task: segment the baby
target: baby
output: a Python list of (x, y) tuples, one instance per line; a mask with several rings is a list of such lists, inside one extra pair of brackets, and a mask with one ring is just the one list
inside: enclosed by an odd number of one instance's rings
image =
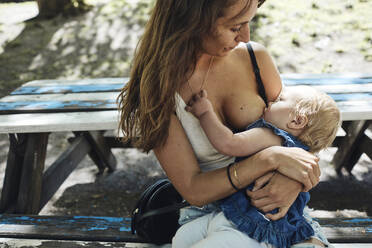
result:
[[(268, 104), (261, 119), (249, 125), (245, 131), (234, 133), (220, 122), (208, 98), (205, 90), (194, 96), (185, 109), (199, 119), (201, 125), (209, 140), (216, 150), (226, 155), (237, 157), (235, 162), (242, 160), (244, 156), (248, 156), (268, 147), (279, 145), (290, 147), (300, 147), (313, 153), (317, 152), (327, 147), (333, 142), (340, 124), (340, 113), (335, 103), (331, 97), (313, 88), (306, 86), (285, 87), (276, 101)], [(277, 209), (265, 214), (251, 205), (244, 190), (254, 190), (254, 184), (250, 184), (246, 189), (242, 189), (230, 196), (220, 201), (220, 206), (226, 218), (236, 225), (239, 230), (260, 242), (266, 242), (278, 247), (287, 247), (308, 239), (314, 235), (313, 229), (306, 221), (303, 216), (303, 210), (310, 198), (308, 192), (301, 192), (284, 217), (274, 221), (270, 219), (277, 219)], [(236, 189), (241, 188), (241, 185), (235, 186), (231, 180), (231, 175), (239, 185), (238, 172), (233, 163), (228, 168), (229, 180)], [(230, 176), (231, 166), (233, 170)], [(310, 190), (305, 187), (304, 191)]]

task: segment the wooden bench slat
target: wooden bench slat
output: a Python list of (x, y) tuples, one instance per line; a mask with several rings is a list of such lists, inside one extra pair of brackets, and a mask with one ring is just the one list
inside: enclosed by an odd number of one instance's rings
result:
[(329, 94), (336, 102), (340, 102), (345, 101), (343, 102), (350, 101), (359, 101), (372, 102), (372, 92), (367, 92), (369, 93), (354, 93), (350, 94), (344, 93), (329, 93)]
[(118, 242), (143, 242), (144, 240), (136, 235), (132, 235), (130, 231), (131, 218), (113, 217), (76, 216), (24, 216), (2, 215), (0, 222), (0, 238), (32, 238), (58, 240), (78, 240)]
[(350, 84), (330, 85), (316, 85), (312, 86), (312, 87), (327, 93), (329, 94), (332, 93), (347, 93), (352, 94), (350, 93), (355, 93), (372, 92), (372, 83), (368, 83), (366, 84)]
[(342, 244), (338, 243), (337, 244), (333, 243), (332, 245), (336, 248), (371, 248), (372, 246), (371, 244), (355, 243), (349, 244), (351, 243), (346, 243)]
[[(112, 110), (117, 108), (116, 101), (118, 91), (128, 80), (128, 78), (101, 78), (99, 79), (67, 80), (42, 80), (30, 82), (15, 91), (9, 96), (2, 99), (0, 103), (0, 110), (2, 114), (21, 113), (47, 113), (58, 112), (81, 111), (89, 111), (90, 109), (101, 110)], [(315, 74), (307, 75), (284, 75), (282, 77), (285, 83), (290, 85), (311, 84), (321, 89), (332, 96), (341, 108), (341, 112), (344, 112), (344, 106), (348, 113), (346, 118), (357, 118), (349, 115), (355, 110), (348, 105), (355, 106), (354, 100), (364, 105), (358, 107), (359, 111), (355, 115), (359, 117), (361, 112), (372, 112), (372, 106), (367, 103), (372, 102), (372, 76), (358, 77), (354, 77), (342, 75), (319, 75)], [(99, 91), (109, 90), (114, 84), (116, 88), (111, 92), (103, 93)], [(58, 94), (61, 92), (75, 92), (68, 94)], [(89, 92), (98, 92), (93, 94), (77, 92)], [(40, 94), (43, 93), (51, 93), (52, 91), (56, 94)]]
[[(144, 243), (122, 242), (110, 242), (88, 241), (78, 241), (60, 240), (26, 239), (18, 239), (4, 238), (0, 238), (0, 247), (24, 248), (27, 247), (50, 248), (160, 248), (160, 247), (152, 244)], [(361, 248), (365, 248), (364, 246), (359, 247)], [(336, 248), (340, 248), (337, 245)], [(357, 245), (355, 248), (359, 248)]]
[(0, 110), (2, 114), (32, 113), (34, 112), (45, 113), (70, 112), (76, 111), (103, 110), (113, 110), (117, 109), (116, 99), (119, 94), (116, 92), (107, 92), (103, 93), (87, 93), (65, 94), (57, 94), (53, 95), (49, 94), (43, 95), (23, 95), (9, 96), (5, 97), (0, 100)]
[(288, 79), (286, 78), (282, 80), (284, 84), (289, 86), (292, 85), (300, 85), (298, 84), (305, 85), (313, 86), (318, 85), (330, 85), (351, 84), (367, 84), (371, 83), (372, 79), (370, 78), (319, 78), (308, 78)]
[(30, 104), (37, 102), (41, 102), (56, 101), (60, 102), (73, 101), (106, 101), (110, 100), (111, 101), (115, 101), (119, 93), (117, 92), (96, 92), (92, 93), (77, 93), (57, 94), (53, 94), (31, 95), (12, 95), (4, 97), (0, 99), (0, 103), (7, 103), (26, 102), (30, 102)]
[(361, 109), (356, 108), (358, 107), (351, 107), (349, 108), (344, 108), (341, 114), (341, 119), (344, 121), (352, 121), (361, 120), (372, 119), (372, 114), (370, 109), (365, 109), (367, 110)]
[[(10, 215), (0, 215), (0, 238), (31, 238), (57, 240), (84, 240), (114, 242), (145, 242), (140, 237), (131, 234), (130, 229), (131, 219), (123, 217), (106, 217), (84, 216), (32, 216)], [(317, 218), (322, 227), (325, 234), (331, 243), (372, 243), (372, 218)]]
[(360, 101), (356, 100), (357, 101), (345, 101), (337, 102), (337, 106), (339, 107), (341, 114), (342, 120), (344, 121), (357, 120), (365, 120), (372, 119), (372, 101), (368, 102), (364, 101)]
[(350, 73), (348, 74), (281, 74), (281, 77), (284, 84), (289, 85), (296, 85), (301, 84), (314, 86), (317, 85), (325, 85), (360, 84), (365, 84), (372, 83), (372, 74), (366, 74)]
[(114, 130), (118, 128), (119, 113), (115, 110), (111, 110), (109, 111), (77, 112), (65, 113), (44, 113), (24, 114), (0, 115), (0, 133), (24, 133), (47, 132), (81, 131), (104, 130)]
[(363, 243), (372, 243), (372, 218), (321, 218), (317, 219), (317, 220), (321, 226), (330, 242), (336, 242), (347, 243), (360, 241)]
[(95, 92), (105, 92), (120, 91), (121, 89), (124, 85), (124, 82), (119, 84), (96, 85), (68, 85), (46, 86), (28, 86), (20, 88), (12, 92), (11, 95), (32, 95), (49, 94), (72, 93)]
[[(85, 102), (106, 101), (115, 102), (119, 94), (118, 92), (98, 92), (96, 93), (78, 93), (56, 94), (30, 95), (12, 95), (4, 97), (0, 99), (0, 104), (6, 104), (8, 103), (10, 107), (12, 103), (13, 104), (17, 104), (18, 102), (23, 105), (30, 104), (34, 104), (40, 102), (63, 102), (78, 101)], [(355, 92), (351, 93), (347, 92), (333, 92), (331, 93), (327, 91), (326, 93), (330, 95), (336, 102), (347, 101), (366, 101), (371, 100), (372, 104), (372, 91), (360, 92)]]
[(72, 112), (88, 111), (107, 110), (113, 110), (117, 109), (116, 103), (112, 100), (108, 100), (106, 101), (71, 101), (61, 102), (57, 101), (41, 102), (35, 102), (31, 104), (28, 102), (4, 103), (0, 103), (0, 111), (2, 111), (2, 114), (9, 114), (32, 113), (49, 113)]
[(370, 73), (369, 73), (347, 72), (345, 73), (287, 73), (281, 74), (281, 77), (294, 79), (299, 78), (346, 78), (372, 78), (372, 74)]
[[(20, 248), (28, 247), (49, 248), (64, 248), (68, 247), (79, 248), (85, 248), (89, 247), (100, 248), (161, 248), (159, 247), (166, 248), (162, 246), (157, 246), (152, 244), (146, 243), (117, 242), (82, 241), (51, 240), (29, 239), (14, 239), (0, 238), (0, 245), (4, 245), (5, 247)], [(365, 244), (357, 243), (349, 244), (333, 243), (332, 245), (336, 248), (372, 248), (371, 244)], [(167, 248), (169, 248), (172, 246), (168, 245)]]
[[(99, 130), (115, 130), (118, 126), (119, 114), (117, 110), (112, 110), (108, 111), (77, 112), (61, 113), (40, 113), (0, 115), (0, 133), (23, 133), (46, 132), (82, 131)], [(346, 105), (342, 107), (342, 120), (357, 120), (372, 119), (372, 106), (355, 105), (347, 106)]]
[(80, 79), (76, 80), (62, 79), (51, 79), (37, 80), (31, 81), (22, 85), (22, 87), (29, 87), (34, 86), (41, 87), (54, 86), (75, 85), (92, 85), (99, 84), (97, 85), (114, 84), (123, 84), (130, 80), (129, 79), (128, 77), (121, 77), (119, 78), (96, 78)]

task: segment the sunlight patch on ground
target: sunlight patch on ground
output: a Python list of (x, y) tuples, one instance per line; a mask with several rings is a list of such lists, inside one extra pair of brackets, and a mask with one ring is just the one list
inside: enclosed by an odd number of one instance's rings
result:
[[(1, 3), (0, 6), (0, 53), (1, 55), (4, 51), (5, 46), (15, 40), (18, 36), (24, 30), (25, 26), (24, 21), (30, 19), (34, 17), (38, 14), (38, 10), (36, 2), (25, 2), (23, 3), (5, 3), (7, 4)], [(9, 15), (9, 13), (18, 13), (15, 15)], [(2, 35), (2, 33), (5, 34), (7, 35)]]
[[(267, 1), (257, 12), (259, 16), (257, 34), (254, 38), (258, 41), (263, 43), (278, 62), (279, 68), (282, 73), (294, 72), (305, 73), (356, 72), (366, 70), (368, 66), (363, 68), (358, 65), (358, 62), (372, 62), (372, 23), (370, 20), (370, 14), (372, 10), (372, 1), (365, 1), (353, 0), (345, 1), (341, 0), (311, 1), (283, 0), (285, 1)], [(341, 60), (348, 58), (353, 58), (354, 63), (347, 65)], [(322, 52), (328, 54), (328, 56), (321, 56)], [(292, 49), (292, 52), (288, 54), (288, 49)], [(292, 53), (296, 53), (294, 58)]]
[[(18, 36), (24, 30), (25, 26), (25, 24), (23, 23), (18, 23), (16, 24), (0, 25), (0, 53), (1, 55), (4, 51), (5, 46), (15, 40)], [(1, 33), (5, 33), (8, 35), (1, 35)], [(1, 12), (0, 14), (1, 16)]]
[(310, 209), (310, 216), (312, 216), (314, 218), (343, 218), (341, 217), (347, 218), (364, 217), (368, 217), (367, 213), (365, 212), (360, 211), (356, 210), (348, 209), (334, 211), (318, 210)]
[[(38, 14), (38, 9), (36, 1), (29, 1), (31, 2), (17, 3), (5, 3), (7, 4), (1, 3), (0, 6), (0, 24), (13, 24), (20, 23), (26, 20), (30, 19), (34, 17)], [(18, 13), (15, 15), (9, 15), (9, 13)]]
[[(62, 70), (62, 75), (58, 76), (67, 79), (79, 78), (85, 75), (92, 77), (102, 76), (103, 74), (114, 75), (118, 72), (122, 75), (128, 72), (130, 64), (129, 59), (136, 46), (139, 36), (142, 32), (142, 26), (148, 16), (149, 4), (142, 0), (137, 5), (132, 1), (123, 1), (117, 0), (101, 6), (102, 1), (89, 2), (96, 5), (94, 9), (82, 16), (68, 19), (65, 23), (60, 22), (67, 19), (56, 19), (57, 22), (62, 24), (52, 36), (45, 49), (35, 56), (29, 65), (27, 70), (33, 72), (42, 71), (46, 65), (52, 66), (57, 71)], [(31, 74), (24, 74), (24, 79), (31, 80)], [(66, 64), (62, 69), (61, 64)], [(51, 53), (55, 54), (51, 57)], [(107, 59), (102, 60), (103, 57)]]

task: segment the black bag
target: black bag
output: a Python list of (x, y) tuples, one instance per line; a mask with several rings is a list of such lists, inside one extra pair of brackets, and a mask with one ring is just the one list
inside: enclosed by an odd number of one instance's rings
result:
[(171, 240), (179, 226), (178, 222), (179, 216), (179, 209), (189, 205), (181, 196), (168, 179), (161, 179), (156, 182), (147, 188), (141, 195), (132, 213), (132, 221), (131, 226), (132, 234), (136, 234), (143, 238), (148, 242), (158, 244), (171, 243)]

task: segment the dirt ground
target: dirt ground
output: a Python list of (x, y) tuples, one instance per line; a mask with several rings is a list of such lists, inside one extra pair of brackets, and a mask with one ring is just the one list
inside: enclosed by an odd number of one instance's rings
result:
[[(34, 79), (114, 77), (128, 76), (131, 57), (151, 4), (144, 0), (89, 0), (94, 8), (86, 14), (74, 17), (60, 17), (50, 20), (34, 22), (25, 21), (37, 15), (36, 2), (28, 2), (16, 4), (0, 4), (0, 97), (5, 95), (23, 83)], [(281, 73), (372, 73), (372, 24), (369, 19), (372, 8), (372, 1), (354, 0), (347, 1), (339, 0), (311, 1), (285, 0), (287, 1), (269, 1), (258, 11), (258, 16), (252, 26), (252, 39), (263, 43), (274, 57)], [(42, 211), (41, 214), (59, 215), (63, 214), (72, 215), (127, 216), (136, 199), (144, 187), (164, 175), (153, 154), (144, 154), (135, 149), (113, 149), (118, 162), (118, 168), (114, 172), (97, 175), (98, 169), (90, 159), (86, 157)], [(311, 192), (312, 198), (309, 205), (314, 209), (313, 216), (372, 216), (372, 161), (364, 154), (353, 170), (353, 176), (338, 177), (330, 162), (336, 149), (331, 148), (320, 153), (322, 172), (321, 183)], [(66, 139), (71, 133), (55, 133), (50, 136), (46, 165), (50, 165), (68, 145)], [(5, 171), (8, 142), (6, 135), (0, 133), (0, 186)], [(372, 136), (369, 130), (366, 135)]]

